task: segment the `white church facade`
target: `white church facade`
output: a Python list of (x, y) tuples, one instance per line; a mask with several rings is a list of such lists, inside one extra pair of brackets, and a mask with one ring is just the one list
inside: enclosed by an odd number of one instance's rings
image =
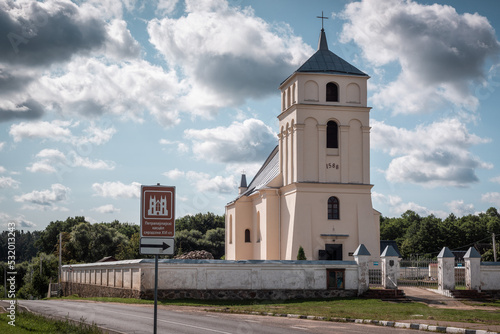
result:
[(378, 260), (380, 252), (379, 212), (372, 208), (370, 174), (370, 138), (369, 113), (371, 108), (367, 106), (367, 82), (369, 76), (328, 50), (326, 36), (322, 28), (317, 52), (280, 85), (281, 97), (281, 113), (278, 117), (280, 131), (277, 145), (248, 186), (243, 174), (238, 197), (226, 206), (226, 224), (225, 259), (230, 260), (296, 260), (299, 247), (303, 247), (307, 260), (353, 260), (352, 254), (360, 244), (364, 244), (372, 255), (374, 262)]

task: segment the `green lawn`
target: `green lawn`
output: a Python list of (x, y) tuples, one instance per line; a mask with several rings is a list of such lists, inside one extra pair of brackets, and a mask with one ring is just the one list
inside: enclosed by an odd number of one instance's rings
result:
[(74, 324), (67, 321), (47, 319), (47, 318), (27, 312), (18, 312), (16, 313), (15, 326), (9, 325), (8, 322), (12, 320), (7, 317), (7, 313), (0, 314), (0, 333), (5, 334), (9, 333), (18, 334), (34, 333), (55, 334), (101, 334), (102, 332), (95, 326), (87, 325), (82, 323)]
[[(242, 313), (251, 312), (282, 314), (293, 314), (318, 316), (330, 319), (342, 318), (398, 321), (407, 320), (430, 319), (437, 321), (453, 321), (475, 323), (481, 323), (487, 325), (500, 325), (499, 311), (441, 309), (429, 307), (421, 303), (397, 303), (371, 299), (347, 298), (323, 300), (263, 301), (248, 300), (244, 301), (226, 301), (218, 300), (214, 301), (196, 300), (170, 300), (158, 301), (159, 305), (195, 306), (214, 311), (221, 310), (228, 312)], [(124, 299), (116, 298), (84, 298), (88, 300), (111, 302), (153, 304), (153, 300)], [(500, 307), (500, 302), (495, 302), (488, 305)], [(73, 296), (65, 299), (84, 299)]]

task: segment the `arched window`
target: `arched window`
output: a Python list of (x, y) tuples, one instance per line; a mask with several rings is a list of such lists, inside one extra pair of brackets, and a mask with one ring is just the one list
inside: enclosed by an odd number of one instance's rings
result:
[(339, 201), (337, 197), (333, 196), (328, 199), (328, 219), (334, 219), (338, 220), (339, 218)]
[(251, 230), (247, 229), (245, 231), (245, 241), (246, 243), (250, 243), (251, 242), (250, 237), (250, 231)]
[(338, 148), (338, 126), (336, 122), (334, 121), (329, 121), (327, 124), (327, 148)]
[(338, 102), (338, 87), (336, 83), (330, 82), (326, 85), (326, 101), (329, 102)]

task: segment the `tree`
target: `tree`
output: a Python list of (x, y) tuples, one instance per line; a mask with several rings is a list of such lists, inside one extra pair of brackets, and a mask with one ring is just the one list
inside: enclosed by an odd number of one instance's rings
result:
[(306, 258), (304, 250), (302, 246), (300, 246), (298, 250), (297, 259), (298, 260), (307, 260), (307, 258)]
[(45, 297), (48, 291), (48, 286), (51, 279), (55, 282), (58, 276), (58, 258), (53, 254), (40, 253), (40, 255), (32, 259), (28, 264), (26, 273), (23, 278), (23, 286), (19, 291), (19, 296), (22, 298), (28, 298), (31, 296), (37, 298), (41, 298)]
[(85, 217), (81, 216), (77, 216), (73, 218), (69, 217), (64, 222), (60, 221), (50, 222), (49, 224), (41, 234), (39, 239), (35, 243), (35, 245), (39, 250), (48, 254), (53, 253), (56, 248), (59, 241), (59, 232), (71, 232), (72, 228), (77, 225), (85, 222)]
[(132, 235), (128, 243), (122, 243), (118, 245), (116, 258), (119, 260), (133, 259), (140, 258), (142, 257), (140, 253), (139, 254), (140, 242), (139, 232), (137, 232)]

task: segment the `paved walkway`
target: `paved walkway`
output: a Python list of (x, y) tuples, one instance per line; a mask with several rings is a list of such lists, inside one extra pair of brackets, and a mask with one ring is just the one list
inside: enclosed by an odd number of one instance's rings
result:
[[(456, 299), (442, 295), (429, 289), (414, 287), (400, 287), (405, 293), (408, 299), (417, 302), (421, 302), (431, 307), (448, 309), (471, 310), (483, 310), (497, 312), (500, 319), (500, 308), (485, 306), (481, 306), (467, 305)], [(399, 321), (409, 323), (413, 322), (417, 323), (450, 327), (473, 329), (480, 330), (486, 330), (500, 333), (500, 325), (490, 325), (469, 323), (436, 321), (424, 319), (416, 319), (414, 320), (403, 320)]]

